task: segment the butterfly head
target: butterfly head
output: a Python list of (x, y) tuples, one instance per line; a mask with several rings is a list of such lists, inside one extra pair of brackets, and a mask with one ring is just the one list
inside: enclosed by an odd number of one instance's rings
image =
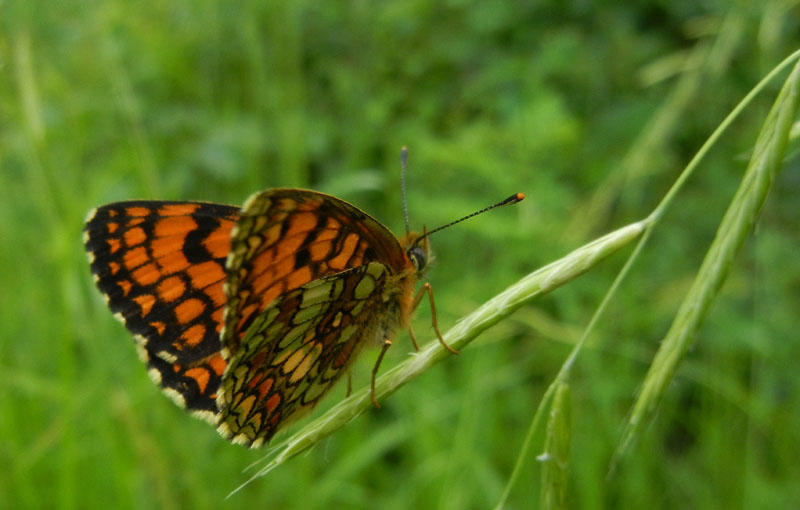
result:
[(422, 234), (411, 232), (405, 238), (403, 243), (404, 250), (414, 269), (418, 273), (424, 272), (430, 265), (432, 261), (432, 255), (430, 251), (428, 239), (425, 232)]

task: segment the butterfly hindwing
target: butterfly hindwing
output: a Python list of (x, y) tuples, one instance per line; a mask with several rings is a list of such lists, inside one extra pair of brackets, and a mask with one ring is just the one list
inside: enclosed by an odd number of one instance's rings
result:
[(211, 423), (216, 424), (218, 411), (216, 401), (222, 375), (227, 364), (218, 353), (203, 359), (186, 364), (177, 363), (170, 363), (156, 356), (151, 356), (145, 351), (143, 355), (147, 364), (150, 377), (161, 387), (162, 391), (181, 407), (185, 408), (194, 415)]
[(173, 399), (197, 412), (215, 412), (216, 389), (225, 364), (219, 355), (219, 339), (225, 302), (223, 289), (224, 265), (230, 246), (230, 233), (238, 217), (238, 207), (194, 202), (132, 201), (109, 204), (96, 209), (89, 215), (84, 230), (84, 244), (90, 257), (92, 273), (111, 310), (134, 335), (152, 376)]
[(387, 331), (395, 328), (403, 315), (395, 306), (394, 294), (404, 292), (405, 278), (391, 275), (386, 266), (378, 262), (372, 263), (315, 280), (280, 296), (253, 319), (237, 350), (228, 361), (218, 399), (219, 415), (218, 429), (223, 436), (234, 442), (255, 447), (269, 440), (280, 426), (310, 410), (346, 371), (357, 353), (364, 345), (377, 343), (383, 340)]

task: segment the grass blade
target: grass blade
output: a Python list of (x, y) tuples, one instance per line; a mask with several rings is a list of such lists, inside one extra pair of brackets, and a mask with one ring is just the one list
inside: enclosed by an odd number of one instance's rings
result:
[(798, 111), (798, 80), (800, 76), (800, 66), (796, 65), (780, 93), (764, 124), (742, 182), (720, 225), (715, 238), (699, 270), (696, 278), (681, 306), (656, 355), (634, 404), (619, 447), (612, 463), (612, 472), (620, 456), (625, 454), (641, 433), (641, 428), (652, 416), (692, 342), (728, 273), (735, 258), (758, 218), (775, 176), (780, 168), (793, 123)]

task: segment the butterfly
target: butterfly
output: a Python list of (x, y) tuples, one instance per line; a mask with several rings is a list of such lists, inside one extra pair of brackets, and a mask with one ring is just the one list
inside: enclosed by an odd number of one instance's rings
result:
[[(241, 208), (204, 202), (131, 201), (108, 204), (89, 212), (84, 229), (84, 241), (94, 279), (112, 312), (134, 336), (141, 359), (147, 364), (150, 377), (181, 407), (213, 424), (224, 438), (243, 446), (258, 447), (268, 442), (280, 428), (313, 408), (349, 368), (364, 346), (382, 346), (373, 373), (373, 403), (375, 374), (396, 330), (409, 327), (410, 314), (427, 294), (433, 307), (432, 289), (428, 283), (415, 290), (431, 259), (427, 233), (409, 232), (398, 239), (378, 220), (341, 199), (314, 191), (298, 189), (271, 189), (252, 195)], [(520, 192), (490, 208), (523, 200)], [(443, 347), (450, 349), (436, 327), (434, 312), (434, 330)]]

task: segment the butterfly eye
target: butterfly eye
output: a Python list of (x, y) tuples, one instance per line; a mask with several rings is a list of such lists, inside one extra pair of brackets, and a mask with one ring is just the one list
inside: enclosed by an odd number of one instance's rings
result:
[(418, 271), (424, 269), (427, 263), (427, 254), (424, 249), (418, 246), (415, 246), (408, 251), (408, 254), (414, 267)]

